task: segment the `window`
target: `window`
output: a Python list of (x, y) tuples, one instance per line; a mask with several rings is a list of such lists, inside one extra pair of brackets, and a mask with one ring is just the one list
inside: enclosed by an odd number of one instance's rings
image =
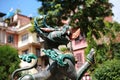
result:
[(81, 67), (82, 63), (83, 64), (82, 60), (82, 56), (81, 53), (77, 53), (79, 54), (76, 54), (77, 64), (77, 68)]
[(14, 41), (14, 35), (8, 35), (7, 40), (8, 43), (13, 43)]
[(40, 49), (38, 48), (36, 48), (36, 56), (39, 57), (40, 55)]
[(79, 44), (77, 43), (81, 42), (81, 40), (85, 39), (85, 35), (83, 34), (84, 35), (80, 34), (75, 40), (75, 44)]
[(28, 33), (23, 35), (22, 36), (22, 42), (23, 42), (28, 40)]
[(78, 36), (75, 40), (75, 44), (77, 44), (81, 41), (80, 40)]
[(28, 54), (29, 52), (29, 50), (27, 49), (21, 52), (24, 54)]

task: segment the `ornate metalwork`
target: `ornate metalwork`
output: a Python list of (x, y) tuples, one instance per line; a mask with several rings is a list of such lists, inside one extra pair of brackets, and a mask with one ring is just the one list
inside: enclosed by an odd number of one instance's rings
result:
[[(75, 59), (73, 55), (72, 56), (72, 52), (69, 54), (62, 54), (62, 52), (58, 50), (58, 46), (63, 44), (66, 45), (67, 45), (69, 41), (70, 43), (69, 35), (71, 35), (66, 32), (69, 31), (70, 27), (69, 25), (64, 25), (62, 29), (55, 29), (49, 26), (49, 29), (47, 24), (47, 27), (46, 25), (44, 21), (43, 24), (47, 28), (40, 28), (38, 25), (36, 18), (35, 17), (34, 24), (35, 30), (38, 35), (43, 39), (44, 39), (44, 47), (43, 51), (47, 57), (48, 56), (51, 60), (52, 58), (52, 63), (50, 60), (50, 65), (49, 63), (45, 70), (33, 75), (27, 74), (19, 78), (19, 80), (61, 80), (67, 78), (67, 80), (69, 79), (74, 80), (80, 80), (83, 75), (90, 66), (90, 65), (94, 63), (94, 56), (93, 58), (95, 51), (94, 53), (94, 49), (91, 50), (87, 57), (87, 60), (83, 65), (78, 71), (76, 71), (75, 66)], [(21, 59), (28, 62), (31, 62), (32, 59), (35, 59), (36, 60), (35, 64), (30, 67), (19, 69), (15, 70), (12, 75), (12, 80), (14, 79), (15, 74), (21, 71), (27, 70), (32, 68), (36, 65), (37, 61), (37, 57), (36, 59), (35, 55), (31, 54), (26, 54), (28, 55), (24, 55), (20, 56)]]

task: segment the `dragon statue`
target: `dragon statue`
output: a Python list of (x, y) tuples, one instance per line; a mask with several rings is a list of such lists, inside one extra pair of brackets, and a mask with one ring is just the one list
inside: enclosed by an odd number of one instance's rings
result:
[[(95, 52), (94, 49), (91, 49), (90, 53), (87, 55), (87, 59), (85, 63), (80, 67), (78, 71), (76, 71), (75, 66), (75, 59), (72, 53), (72, 52), (68, 54), (63, 54), (58, 48), (59, 45), (67, 45), (70, 41), (69, 37), (70, 35), (70, 26), (67, 24), (63, 25), (62, 29), (55, 29), (47, 25), (44, 19), (43, 25), (45, 26), (44, 28), (40, 28), (36, 19), (35, 17), (34, 21), (34, 25), (36, 33), (44, 40), (44, 49), (42, 50), (49, 59), (49, 63), (46, 67), (45, 70), (42, 71), (31, 75), (32, 74), (27, 74), (18, 78), (18, 80), (81, 80), (81, 79), (84, 74), (94, 62), (94, 56)], [(22, 55), (21, 54), (20, 59), (21, 59), (29, 63), (34, 59), (35, 61), (35, 63), (29, 67), (21, 68), (14, 71), (12, 75), (12, 80), (14, 80), (14, 78), (17, 74), (18, 73), (25, 70), (28, 70), (34, 67), (37, 63), (37, 57), (33, 54), (26, 54)]]

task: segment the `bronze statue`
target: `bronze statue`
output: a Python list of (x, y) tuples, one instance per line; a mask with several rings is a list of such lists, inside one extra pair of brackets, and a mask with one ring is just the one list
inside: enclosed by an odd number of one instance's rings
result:
[[(95, 53), (93, 49), (90, 52), (87, 57), (87, 60), (83, 65), (78, 71), (76, 71), (75, 66), (75, 59), (72, 53), (72, 52), (69, 54), (62, 54), (62, 53), (58, 48), (59, 45), (67, 45), (70, 41), (69, 36), (71, 35), (70, 30), (71, 29), (68, 23), (65, 22), (65, 25), (63, 25), (62, 29), (56, 28), (58, 29), (53, 28), (49, 26), (44, 22), (43, 25), (46, 27), (44, 28), (40, 28), (38, 25), (38, 23), (36, 19), (35, 18), (34, 23), (35, 30), (40, 37), (44, 40), (44, 49), (43, 51), (48, 58), (50, 59), (49, 63), (46, 67), (45, 70), (42, 71), (32, 75), (28, 74), (25, 75), (20, 77), (18, 80), (79, 80), (81, 79), (83, 75), (90, 66), (93, 62), (94, 64), (94, 58), (93, 60), (94, 53)], [(19, 69), (15, 70), (12, 75), (12, 80), (14, 80), (14, 76), (17, 75), (15, 74), (21, 71), (27, 70), (33, 68), (36, 64), (37, 62), (37, 57), (36, 59), (35, 55), (27, 54), (29, 55), (22, 55), (21, 58), (23, 60), (29, 62), (33, 59), (35, 59), (36, 61), (36, 63), (34, 64), (30, 67)]]

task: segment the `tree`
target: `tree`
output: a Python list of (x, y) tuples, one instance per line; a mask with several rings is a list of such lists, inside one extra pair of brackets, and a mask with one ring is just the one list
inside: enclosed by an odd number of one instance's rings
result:
[(85, 34), (87, 38), (87, 41), (89, 45), (88, 50), (89, 51), (91, 47), (95, 47), (97, 45), (92, 43), (94, 43), (94, 40), (92, 36), (94, 36), (94, 38), (98, 39), (102, 36), (99, 34), (103, 34), (104, 35), (108, 33), (108, 32), (112, 32), (111, 29), (111, 27), (107, 27), (106, 24), (106, 22), (104, 20), (105, 17), (108, 17), (113, 15), (112, 10), (112, 6), (113, 6), (110, 2), (109, 4), (109, 0), (37, 0), (42, 2), (42, 8), (41, 6), (38, 10), (41, 16), (42, 15), (47, 15), (46, 20), (47, 24), (53, 27), (57, 26), (62, 25), (61, 23), (61, 19), (63, 19), (64, 17), (64, 19), (69, 17), (71, 21), (70, 24), (70, 26), (74, 28), (76, 27), (80, 28), (81, 32), (81, 34)]
[(114, 56), (114, 58), (120, 60), (120, 43), (116, 43), (111, 45), (113, 46), (111, 49), (112, 52)]
[(120, 69), (119, 64), (120, 60), (117, 60), (113, 59), (115, 60), (110, 60), (105, 62), (101, 65), (99, 65), (99, 68), (98, 68), (94, 71), (93, 78), (92, 80), (120, 80)]
[(18, 57), (18, 53), (17, 50), (7, 45), (3, 45), (5, 46), (0, 46), (0, 71), (1, 75), (0, 76), (0, 80), (10, 80), (11, 75), (14, 70), (18, 68), (20, 60)]
[[(101, 34), (104, 35), (106, 35), (110, 33), (114, 36), (113, 34), (113, 30), (112, 28), (114, 27), (113, 24), (105, 21), (105, 17), (108, 17), (113, 15), (112, 10), (112, 6), (113, 6), (110, 2), (109, 4), (109, 0), (37, 0), (42, 2), (42, 8), (41, 6), (38, 10), (41, 16), (42, 15), (47, 15), (46, 20), (47, 24), (53, 27), (55, 27), (57, 25), (62, 25), (61, 23), (61, 19), (70, 18), (71, 21), (70, 24), (71, 27), (76, 28), (76, 27), (80, 28), (81, 32), (81, 34), (85, 34), (87, 39), (88, 46), (86, 52), (87, 54), (91, 48), (95, 48), (97, 51), (98, 47), (96, 46), (98, 46), (94, 39), (97, 39), (101, 38)], [(38, 21), (41, 23), (42, 23), (42, 20)], [(105, 46), (106, 48), (108, 47), (106, 46)], [(94, 38), (93, 37), (94, 35)]]

